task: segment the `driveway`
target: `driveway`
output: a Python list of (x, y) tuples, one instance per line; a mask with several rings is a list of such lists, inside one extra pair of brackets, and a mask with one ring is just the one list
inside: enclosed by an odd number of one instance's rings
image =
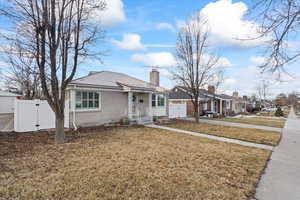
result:
[(0, 114), (0, 132), (10, 132), (14, 130), (14, 118), (13, 114)]
[(281, 200), (285, 199), (290, 200), (300, 200), (300, 120), (296, 116), (292, 109), (283, 130), (282, 139), (279, 145), (275, 148), (272, 154), (271, 159), (265, 171), (265, 173), (262, 177), (257, 189), (256, 196), (257, 200)]
[[(283, 130), (280, 128), (272, 127), (257, 125), (241, 123), (232, 122), (220, 121), (216, 120), (200, 119), (199, 121), (203, 123), (208, 123), (217, 125), (230, 126), (246, 128), (263, 129), (261, 130), (273, 131), (280, 132)], [(194, 121), (196, 119), (192, 118), (187, 118), (184, 120), (190, 120)]]

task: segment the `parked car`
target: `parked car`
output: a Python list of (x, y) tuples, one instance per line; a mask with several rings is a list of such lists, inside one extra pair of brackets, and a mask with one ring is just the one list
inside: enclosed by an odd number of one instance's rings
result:
[(267, 108), (263, 108), (262, 111), (267, 112), (275, 112), (276, 110), (276, 108), (272, 108), (268, 107)]

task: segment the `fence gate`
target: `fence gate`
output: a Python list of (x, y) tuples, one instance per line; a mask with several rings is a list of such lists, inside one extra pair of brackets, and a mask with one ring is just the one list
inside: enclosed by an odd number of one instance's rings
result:
[(186, 103), (181, 103), (183, 104), (169, 104), (169, 118), (183, 118), (187, 116), (187, 110)]
[[(40, 100), (17, 100), (16, 98), (14, 108), (14, 130), (17, 132), (24, 132), (35, 131), (43, 129), (48, 129), (55, 128), (55, 115), (51, 108), (47, 102), (48, 101)], [(69, 128), (69, 102), (67, 101), (65, 105), (65, 128)]]

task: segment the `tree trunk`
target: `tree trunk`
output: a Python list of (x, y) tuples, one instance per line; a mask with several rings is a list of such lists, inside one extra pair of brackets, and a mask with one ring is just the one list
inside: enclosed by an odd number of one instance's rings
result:
[(64, 115), (61, 115), (57, 114), (56, 117), (56, 128), (55, 137), (55, 141), (57, 144), (61, 144), (65, 142), (65, 138), (64, 125)]
[(194, 114), (195, 120), (198, 124), (199, 120), (199, 105), (197, 101), (194, 106)]

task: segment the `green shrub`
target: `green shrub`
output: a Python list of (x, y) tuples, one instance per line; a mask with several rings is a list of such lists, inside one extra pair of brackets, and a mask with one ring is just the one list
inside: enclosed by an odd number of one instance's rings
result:
[(279, 117), (284, 116), (284, 114), (281, 108), (279, 107), (278, 107), (275, 113), (275, 116)]

